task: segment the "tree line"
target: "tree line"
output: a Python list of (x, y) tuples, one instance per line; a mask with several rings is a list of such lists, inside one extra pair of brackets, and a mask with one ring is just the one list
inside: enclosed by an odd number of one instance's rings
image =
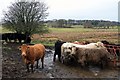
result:
[(56, 27), (63, 28), (72, 27), (74, 25), (81, 25), (85, 28), (108, 28), (116, 26), (119, 26), (120, 24), (119, 22), (113, 21), (97, 20), (76, 20), (68, 19), (70, 20), (60, 19), (58, 20), (56, 19), (52, 20), (48, 20), (44, 23), (48, 24), (46, 25), (50, 27), (54, 27), (58, 28)]

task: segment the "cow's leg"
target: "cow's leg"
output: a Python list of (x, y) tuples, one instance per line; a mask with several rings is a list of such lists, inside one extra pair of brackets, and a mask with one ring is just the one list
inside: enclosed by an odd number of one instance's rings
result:
[(55, 62), (56, 58), (56, 53), (54, 53), (53, 61)]
[(102, 60), (101, 63), (101, 69), (106, 68), (107, 65), (108, 67), (108, 61), (106, 57), (106, 60)]
[(30, 63), (26, 64), (27, 72), (31, 72), (29, 70), (29, 64)]
[(100, 64), (100, 68), (103, 69), (103, 61), (101, 61)]
[(64, 58), (65, 57), (61, 56), (61, 63), (63, 63), (64, 65), (65, 61), (64, 63)]
[(42, 68), (44, 68), (44, 55), (41, 59), (42, 64)]
[(58, 54), (58, 58), (61, 63), (61, 54), (62, 53)]
[(39, 60), (37, 60), (36, 68), (38, 69), (38, 66)]
[(33, 73), (33, 64), (31, 64), (31, 69)]

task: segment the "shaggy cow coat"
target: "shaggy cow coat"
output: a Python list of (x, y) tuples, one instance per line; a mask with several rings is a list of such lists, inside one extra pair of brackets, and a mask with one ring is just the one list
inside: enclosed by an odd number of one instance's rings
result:
[(73, 57), (74, 55), (74, 58), (79, 62), (77, 63), (81, 63), (82, 66), (88, 66), (89, 64), (93, 65), (94, 64), (100, 65), (102, 69), (105, 65), (107, 65), (108, 62), (111, 57), (110, 53), (105, 49), (107, 48), (94, 48), (96, 49), (92, 48), (79, 48), (73, 47), (73, 51), (72, 54), (69, 54)]

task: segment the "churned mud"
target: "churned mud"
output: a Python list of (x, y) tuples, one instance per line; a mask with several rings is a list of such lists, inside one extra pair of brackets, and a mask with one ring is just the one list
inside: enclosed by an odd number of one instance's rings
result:
[(72, 66), (74, 65), (70, 66), (72, 65), (67, 65), (60, 63), (56, 58), (56, 60), (54, 63), (53, 60), (54, 48), (48, 47), (46, 47), (46, 53), (44, 63), (44, 69), (41, 68), (41, 61), (39, 61), (39, 69), (33, 69), (35, 70), (34, 73), (27, 73), (26, 71), (26, 67), (21, 57), (20, 53), (22, 53), (18, 50), (18, 46), (20, 46), (20, 44), (12, 43), (6, 43), (8, 44), (3, 44), (2, 47), (2, 53), (3, 57), (2, 64), (2, 78), (119, 78), (120, 74), (119, 76), (119, 67), (118, 69), (114, 68), (109, 68), (101, 70), (99, 67), (94, 67), (90, 66), (88, 69), (84, 69), (82, 68), (78, 65)]

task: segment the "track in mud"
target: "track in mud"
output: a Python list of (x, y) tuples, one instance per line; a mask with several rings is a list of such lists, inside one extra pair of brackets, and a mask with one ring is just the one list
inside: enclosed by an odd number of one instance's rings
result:
[(3, 74), (2, 72), (3, 78), (17, 78), (15, 77), (21, 78), (19, 77), (24, 78), (117, 78), (119, 77), (119, 73), (118, 73), (119, 71), (115, 69), (104, 69), (102, 70), (96, 67), (91, 67), (88, 69), (83, 69), (79, 66), (75, 66), (65, 65), (61, 63), (57, 60), (55, 61), (57, 62), (53, 62), (53, 60), (54, 48), (50, 49), (52, 48), (47, 48), (46, 51), (44, 66), (44, 69), (41, 69), (41, 61), (39, 61), (39, 69), (35, 69), (34, 73), (27, 73), (26, 71), (26, 67), (22, 60), (20, 53), (20, 51), (16, 48), (20, 45), (18, 44), (13, 43), (11, 44), (10, 42), (9, 44), (5, 44), (4, 46), (4, 43), (2, 49), (3, 59), (3, 63), (2, 61), (3, 65), (2, 68)]

